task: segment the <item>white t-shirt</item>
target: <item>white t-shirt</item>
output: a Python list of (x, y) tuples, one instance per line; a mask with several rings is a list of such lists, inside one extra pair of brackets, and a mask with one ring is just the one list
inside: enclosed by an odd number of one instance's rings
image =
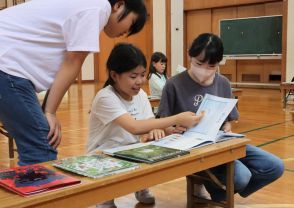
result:
[(149, 84), (150, 94), (153, 96), (157, 96), (161, 97), (162, 93), (162, 90), (165, 85), (167, 80), (166, 79), (164, 75), (159, 75), (159, 77), (155, 74), (153, 73), (150, 78), (149, 80)]
[(65, 51), (80, 51), (99, 52), (99, 35), (107, 23), (111, 12), (111, 6), (108, 0), (31, 0), (31, 1), (0, 11), (0, 70), (8, 74), (24, 78), (31, 80), (35, 87), (37, 92), (48, 89), (52, 84), (56, 74), (60, 67), (65, 55)]
[(94, 99), (91, 110), (90, 118), (89, 123), (89, 134), (87, 146), (87, 152), (92, 153), (99, 149), (99, 150), (126, 145), (139, 142), (139, 136), (135, 136), (113, 122), (117, 118), (124, 114), (128, 113), (137, 120), (149, 119), (154, 117), (151, 106), (146, 93), (141, 89), (137, 96), (133, 96), (132, 101), (126, 101), (117, 93), (113, 87), (109, 85), (99, 91)]

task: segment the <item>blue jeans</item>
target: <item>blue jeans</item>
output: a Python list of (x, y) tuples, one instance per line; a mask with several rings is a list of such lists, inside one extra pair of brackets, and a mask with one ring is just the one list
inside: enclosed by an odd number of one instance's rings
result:
[[(246, 145), (246, 156), (238, 160), (234, 161), (234, 166), (235, 170), (234, 177), (234, 183), (235, 193), (239, 193), (239, 196), (246, 197), (279, 178), (283, 174), (284, 170), (284, 165), (280, 158), (257, 147), (250, 145)], [(226, 194), (225, 190), (223, 190), (207, 182), (204, 184), (207, 190), (210, 194), (212, 199), (216, 201), (222, 201), (226, 199)], [(211, 169), (212, 173), (224, 184), (226, 183), (226, 165), (222, 165)]]
[(25, 165), (38, 163), (56, 159), (57, 155), (57, 151), (50, 146), (47, 137), (49, 130), (49, 126), (46, 118), (43, 113), (35, 92), (32, 82), (26, 79), (21, 78), (9, 75), (1, 71), (0, 72), (0, 120), (3, 124), (11, 136), (13, 136), (15, 140), (19, 156), (19, 165)]

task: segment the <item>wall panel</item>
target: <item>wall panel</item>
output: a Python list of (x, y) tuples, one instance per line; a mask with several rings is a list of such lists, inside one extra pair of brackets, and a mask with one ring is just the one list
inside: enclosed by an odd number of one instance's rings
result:
[(186, 13), (186, 49), (184, 49), (184, 53), (186, 53), (186, 64), (185, 68), (189, 66), (188, 54), (187, 52), (194, 39), (200, 34), (204, 32), (211, 32), (212, 30), (212, 22), (211, 9), (206, 9), (208, 10), (203, 10), (191, 11)]
[[(184, 6), (186, 17), (186, 21), (187, 23), (185, 27), (186, 34), (185, 39), (187, 47), (188, 48), (192, 40), (199, 34), (203, 32), (212, 32), (219, 35), (219, 19), (225, 19), (251, 17), (270, 15), (279, 15), (283, 14), (283, 2), (276, 0), (271, 1), (263, 0), (203, 0), (191, 1), (193, 0), (184, 0)], [(281, 73), (281, 60), (227, 60), (225, 65), (220, 66), (220, 72), (229, 78), (233, 82), (266, 83), (277, 83), (276, 77)]]

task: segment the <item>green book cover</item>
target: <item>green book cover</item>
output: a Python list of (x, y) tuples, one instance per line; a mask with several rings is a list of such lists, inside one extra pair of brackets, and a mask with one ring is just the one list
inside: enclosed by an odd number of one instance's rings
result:
[(139, 164), (107, 156), (107, 155), (98, 154), (98, 155), (79, 156), (66, 158), (56, 161), (52, 164), (53, 166), (69, 171), (85, 176), (93, 178), (98, 178), (119, 173), (135, 169), (139, 167)]
[(164, 160), (176, 157), (182, 155), (189, 154), (189, 152), (184, 150), (175, 149), (166, 147), (158, 146), (150, 144), (151, 145), (147, 145), (135, 148), (119, 151), (114, 153), (116, 156), (141, 162), (149, 163), (153, 163)]

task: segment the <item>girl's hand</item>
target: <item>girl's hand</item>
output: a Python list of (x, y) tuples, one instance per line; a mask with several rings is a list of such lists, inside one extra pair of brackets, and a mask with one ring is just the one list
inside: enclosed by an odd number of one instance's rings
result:
[(226, 132), (231, 132), (231, 127), (232, 129), (231, 124), (230, 122), (225, 122), (225, 123), (222, 128), (223, 131)]
[(148, 134), (143, 134), (145, 135), (141, 136), (141, 142), (146, 142), (154, 140), (159, 140), (159, 139), (164, 137), (165, 135), (165, 133), (163, 129), (153, 129), (155, 130), (151, 130)]
[(199, 123), (202, 118), (203, 117), (205, 113), (203, 112), (202, 111), (200, 115), (196, 115), (195, 113), (191, 112), (184, 112), (176, 115), (177, 117), (177, 126), (182, 126), (188, 128), (192, 127)]
[(55, 149), (57, 148), (61, 141), (61, 126), (55, 114), (46, 112), (45, 115), (47, 119), (49, 126), (50, 129), (47, 137), (49, 140), (49, 144)]
[(181, 126), (172, 126), (170, 127), (169, 127), (165, 129), (165, 133), (168, 135), (173, 134), (181, 134), (183, 133), (188, 129)]

